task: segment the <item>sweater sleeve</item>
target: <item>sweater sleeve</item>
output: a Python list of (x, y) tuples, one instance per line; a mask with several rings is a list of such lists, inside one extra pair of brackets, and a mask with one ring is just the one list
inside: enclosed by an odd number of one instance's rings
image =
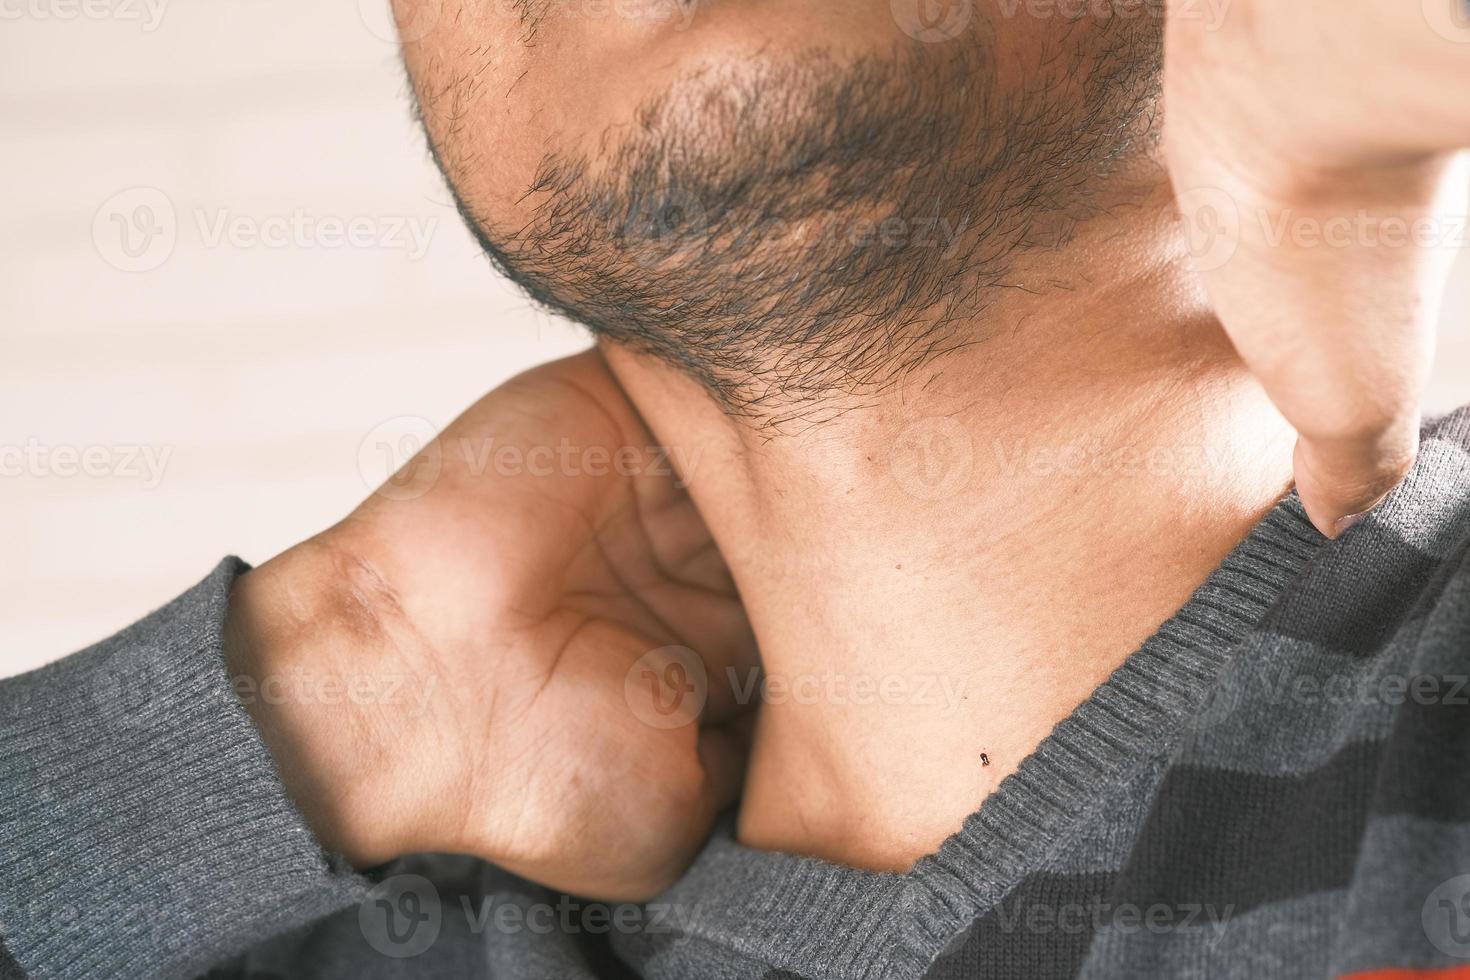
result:
[(224, 666), (221, 636), (231, 585), (248, 567), (232, 557), (178, 599), (110, 639), (38, 671), (0, 682), (0, 976), (47, 980), (98, 977), (189, 977), (273, 934), (317, 920), (358, 901), (368, 886), (341, 861), (324, 853), (284, 790), (268, 751), (232, 688)]

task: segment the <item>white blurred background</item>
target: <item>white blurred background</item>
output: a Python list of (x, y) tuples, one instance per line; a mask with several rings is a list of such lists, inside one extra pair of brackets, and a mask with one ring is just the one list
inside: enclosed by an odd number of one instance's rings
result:
[[(484, 392), (520, 369), (584, 346), (580, 331), (540, 314), (493, 274), (458, 221), (413, 124), (383, 0), (3, 0), (0, 11), (0, 453), (0, 570), (0, 677), (37, 666), (112, 633), (196, 582), (226, 553), (259, 563), (348, 513), (382, 473), (376, 443), (425, 420), (441, 426)], [(1463, 262), (1448, 306), (1432, 409), (1470, 402), (1470, 262)]]

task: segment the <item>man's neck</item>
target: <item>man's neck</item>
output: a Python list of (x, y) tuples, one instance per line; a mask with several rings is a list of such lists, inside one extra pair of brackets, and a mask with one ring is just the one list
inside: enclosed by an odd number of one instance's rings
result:
[(671, 370), (615, 349), (609, 360), (660, 440), (697, 463), (685, 477), (742, 591), (761, 649), (767, 686), (739, 827), (744, 843), (880, 870), (903, 870), (943, 841), (1053, 728), (1178, 608), (1290, 485), (1290, 435), (1207, 312), (1167, 232), (1162, 212), (1134, 236), (1111, 233), (1106, 248), (1082, 238), (1055, 262), (1046, 291), (1017, 290), (973, 326), (976, 343), (824, 422), (773, 433), (726, 418), (700, 390)]

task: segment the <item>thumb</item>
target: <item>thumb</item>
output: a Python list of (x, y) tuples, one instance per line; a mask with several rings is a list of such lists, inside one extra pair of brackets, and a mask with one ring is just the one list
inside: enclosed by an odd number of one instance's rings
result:
[[(1435, 163), (1397, 165), (1337, 174), (1323, 182), (1278, 178), (1252, 185), (1214, 156), (1179, 151), (1177, 144), (1170, 163), (1175, 182), (1189, 188), (1213, 185), (1210, 200), (1225, 201), (1232, 219), (1227, 251), (1208, 265), (1196, 264), (1215, 311), (1239, 355), (1299, 437), (1295, 458), (1296, 485), (1307, 515), (1322, 534), (1335, 539), (1380, 502), (1409, 471), (1417, 454), (1421, 403), (1432, 361), (1440, 295), (1447, 277), (1450, 254), (1443, 241), (1402, 239), (1394, 229), (1437, 225), (1444, 203), (1436, 192), (1443, 183), (1443, 168)], [(1181, 211), (1191, 198), (1181, 193)]]
[(1356, 524), (1380, 503), (1408, 473), (1417, 454), (1419, 413), (1414, 411), (1407, 414), (1403, 421), (1376, 435), (1342, 439), (1299, 439), (1295, 450), (1294, 463), (1298, 492), (1308, 516), (1316, 527), (1330, 538), (1338, 537)]

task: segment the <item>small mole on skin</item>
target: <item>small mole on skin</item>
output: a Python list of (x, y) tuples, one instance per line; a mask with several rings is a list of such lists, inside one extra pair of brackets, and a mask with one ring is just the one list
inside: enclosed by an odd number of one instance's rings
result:
[(989, 757), (987, 753), (982, 752), (980, 757), (982, 763), (982, 767), (987, 767), (990, 765), (990, 761)]
[(903, 566), (901, 563), (895, 565), (895, 569), (898, 570), (902, 570)]

